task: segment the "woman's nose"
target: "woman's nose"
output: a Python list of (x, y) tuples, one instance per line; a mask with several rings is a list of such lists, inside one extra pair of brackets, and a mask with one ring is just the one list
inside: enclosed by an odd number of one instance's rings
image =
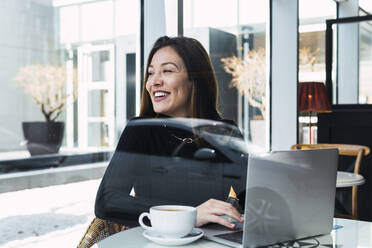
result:
[(152, 80), (152, 84), (156, 86), (162, 85), (163, 84), (163, 80), (161, 76), (162, 75), (156, 74), (154, 74)]

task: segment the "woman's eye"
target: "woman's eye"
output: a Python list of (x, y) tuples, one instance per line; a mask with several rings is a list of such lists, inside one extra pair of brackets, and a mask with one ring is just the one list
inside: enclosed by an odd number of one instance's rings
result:
[(165, 73), (168, 73), (173, 71), (169, 69), (168, 69), (162, 71)]
[(148, 76), (154, 75), (153, 74), (153, 72), (148, 72)]

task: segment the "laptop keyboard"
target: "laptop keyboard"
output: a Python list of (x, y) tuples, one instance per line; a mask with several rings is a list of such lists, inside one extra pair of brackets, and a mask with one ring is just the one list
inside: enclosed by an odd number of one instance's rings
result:
[(230, 241), (237, 243), (238, 243), (242, 244), (243, 232), (244, 231), (236, 231), (238, 232), (234, 232), (223, 234), (215, 235), (215, 237), (217, 237)]

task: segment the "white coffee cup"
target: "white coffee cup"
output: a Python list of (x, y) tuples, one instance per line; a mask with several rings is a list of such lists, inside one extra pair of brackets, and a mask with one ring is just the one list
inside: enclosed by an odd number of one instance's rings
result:
[[(150, 208), (150, 213), (144, 212), (139, 217), (139, 223), (144, 229), (153, 231), (160, 234), (165, 237), (174, 238), (179, 238), (185, 236), (191, 232), (195, 225), (196, 221), (196, 208), (194, 207), (178, 205), (162, 205), (158, 206), (154, 206)], [(150, 220), (152, 227), (148, 226), (143, 223), (143, 218), (147, 216)]]

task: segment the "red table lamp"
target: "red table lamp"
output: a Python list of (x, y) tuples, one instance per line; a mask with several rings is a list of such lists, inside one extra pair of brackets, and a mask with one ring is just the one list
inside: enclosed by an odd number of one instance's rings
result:
[(320, 82), (300, 82), (298, 88), (299, 113), (308, 113), (310, 118), (309, 123), (309, 143), (312, 144), (311, 117), (312, 113), (327, 113), (331, 112), (331, 106), (328, 100), (324, 83)]

